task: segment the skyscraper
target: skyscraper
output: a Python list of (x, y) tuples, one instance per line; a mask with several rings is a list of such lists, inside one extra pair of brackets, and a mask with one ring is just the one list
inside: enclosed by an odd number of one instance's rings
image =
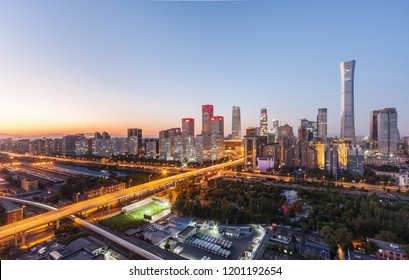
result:
[(348, 165), (348, 172), (353, 175), (364, 176), (364, 152), (361, 146), (357, 145), (351, 145), (350, 150), (349, 148), (348, 162), (347, 167)]
[(261, 109), (260, 120), (260, 136), (268, 136), (268, 130), (267, 113), (267, 109)]
[(378, 138), (378, 118), (379, 110), (375, 110), (370, 112), (370, 144), (372, 149), (376, 149), (377, 148)]
[(224, 117), (220, 116), (215, 116), (211, 118), (211, 146), (212, 144), (211, 153), (211, 158), (212, 160), (216, 160), (223, 157), (224, 155)]
[(382, 154), (387, 155), (392, 155), (396, 153), (399, 140), (399, 133), (397, 125), (397, 120), (398, 116), (396, 108), (386, 108), (378, 110), (378, 116), (377, 121), (378, 127), (377, 131), (378, 135), (378, 149)]
[[(190, 162), (195, 161), (195, 150), (194, 127), (194, 118), (182, 118), (182, 135), (177, 136), (175, 147), (174, 155), (174, 159), (184, 162)], [(178, 158), (179, 155), (179, 159)]]
[(217, 134), (223, 137), (224, 137), (224, 117), (222, 116), (215, 116), (211, 118), (211, 134)]
[(202, 105), (202, 134), (210, 134), (211, 129), (210, 125), (211, 119), (212, 116), (213, 118), (213, 113), (214, 109), (213, 105)]
[(185, 136), (194, 136), (194, 119), (192, 118), (183, 118), (182, 121), (182, 135)]
[(318, 110), (317, 120), (318, 138), (324, 141), (326, 141), (327, 137), (327, 108), (321, 108), (319, 109)]
[(232, 139), (239, 140), (241, 139), (241, 120), (240, 107), (238, 106), (233, 106), (232, 119)]
[(341, 121), (340, 138), (353, 141), (355, 140), (355, 135), (354, 112), (354, 76), (355, 60), (351, 60), (353, 61), (342, 62), (340, 66), (341, 78)]
[(169, 129), (160, 131), (159, 134), (159, 150), (160, 158), (164, 160), (170, 160), (174, 159), (172, 157), (174, 152), (175, 146), (175, 140), (176, 136), (181, 135), (181, 129), (179, 128), (171, 128)]
[(298, 132), (298, 136), (299, 140), (304, 140), (302, 141), (310, 142), (313, 138), (317, 138), (317, 122), (313, 121), (310, 121), (306, 119), (301, 119), (301, 125), (299, 128)]
[(256, 129), (254, 128), (246, 128), (246, 134), (244, 137), (244, 156), (245, 154), (244, 168), (245, 170), (249, 168), (251, 169), (255, 169), (257, 165), (257, 140)]

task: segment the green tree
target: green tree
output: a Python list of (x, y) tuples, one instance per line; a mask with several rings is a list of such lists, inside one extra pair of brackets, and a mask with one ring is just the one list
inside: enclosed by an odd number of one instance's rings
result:
[(336, 242), (344, 249), (349, 248), (353, 237), (352, 236), (352, 235), (347, 229), (343, 227), (343, 228), (336, 229), (334, 233)]
[(60, 193), (56, 193), (56, 195), (55, 193), (51, 200), (51, 202), (55, 204), (59, 202), (61, 199), (62, 198)]
[(335, 239), (334, 232), (333, 228), (327, 225), (326, 225), (321, 228), (320, 233), (323, 236), (333, 252), (335, 252), (337, 247), (337, 243)]
[(394, 233), (389, 231), (380, 231), (376, 236), (375, 234), (375, 239), (386, 241), (388, 242), (399, 243), (401, 242), (400, 238)]
[(369, 241), (369, 242), (364, 243), (363, 248), (364, 246), (365, 252), (369, 255), (375, 255), (377, 250), (379, 249), (377, 245), (373, 242)]

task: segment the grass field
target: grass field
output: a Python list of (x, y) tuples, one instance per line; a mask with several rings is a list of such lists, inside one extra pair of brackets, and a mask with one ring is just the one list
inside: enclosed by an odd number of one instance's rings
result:
[(155, 214), (159, 213), (164, 210), (169, 208), (171, 206), (166, 206), (159, 204), (155, 203), (151, 203), (147, 205), (134, 211), (127, 214), (127, 216), (129, 216), (133, 218), (134, 219), (138, 219), (143, 220), (144, 216), (144, 214), (151, 216), (155, 215)]
[(100, 222), (112, 229), (119, 231), (125, 231), (134, 228), (136, 228), (146, 223), (144, 220), (144, 214), (152, 216), (166, 209), (170, 208), (170, 206), (166, 206), (159, 204), (155, 203), (151, 203), (126, 214), (120, 214), (116, 216), (111, 217)]

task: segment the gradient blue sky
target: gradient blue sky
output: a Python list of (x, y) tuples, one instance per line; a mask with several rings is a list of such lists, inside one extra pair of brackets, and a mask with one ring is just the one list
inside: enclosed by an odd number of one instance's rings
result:
[(396, 106), (399, 116), (399, 126), (402, 137), (409, 134), (409, 1), (257, 1), (83, 1), (0, 1), (0, 133), (20, 135), (90, 132), (105, 130), (113, 134), (125, 134), (128, 127), (141, 127), (146, 135), (157, 135), (159, 130), (180, 126), (181, 117), (195, 117), (197, 134), (201, 128), (201, 104), (215, 105), (215, 114), (225, 116), (225, 133), (231, 133), (231, 113), (233, 104), (241, 106), (242, 128), (259, 125), (260, 108), (268, 108), (269, 126), (274, 117), (297, 128), (301, 118), (316, 119), (317, 108), (328, 107), (328, 132), (333, 135), (339, 135), (340, 117), (340, 82), (339, 63), (344, 60), (356, 59), (355, 86), (355, 118), (357, 135), (369, 135), (369, 110)]

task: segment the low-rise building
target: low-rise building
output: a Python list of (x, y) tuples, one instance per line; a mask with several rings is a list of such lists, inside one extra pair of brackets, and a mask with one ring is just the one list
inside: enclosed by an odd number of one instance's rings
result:
[(408, 256), (405, 250), (405, 246), (403, 245), (389, 242), (368, 238), (368, 242), (371, 242), (375, 244), (379, 248), (376, 252), (376, 257), (380, 259), (395, 260), (407, 260)]
[(85, 191), (84, 190), (82, 198), (83, 197), (86, 199), (90, 199), (96, 197), (114, 192), (125, 189), (125, 183), (121, 183), (115, 185), (104, 187), (99, 188), (88, 191)]
[(5, 199), (0, 199), (0, 203), (6, 211), (7, 213), (7, 219), (6, 223), (8, 224), (19, 221), (23, 219), (23, 207), (18, 206), (10, 201), (9, 201)]
[(37, 190), (38, 188), (38, 182), (37, 180), (27, 179), (21, 179), (21, 188), (26, 191)]
[[(269, 242), (271, 244), (281, 252), (285, 255), (298, 256), (303, 258), (322, 259), (330, 260), (330, 249), (324, 240), (319, 234), (313, 233), (305, 233), (300, 230), (289, 227), (282, 226), (278, 226), (273, 228), (273, 232)], [(282, 259), (286, 259), (284, 256)]]
[(182, 243), (184, 243), (188, 237), (192, 236), (197, 233), (197, 231), (196, 227), (190, 226), (188, 226), (177, 235), (177, 240)]

